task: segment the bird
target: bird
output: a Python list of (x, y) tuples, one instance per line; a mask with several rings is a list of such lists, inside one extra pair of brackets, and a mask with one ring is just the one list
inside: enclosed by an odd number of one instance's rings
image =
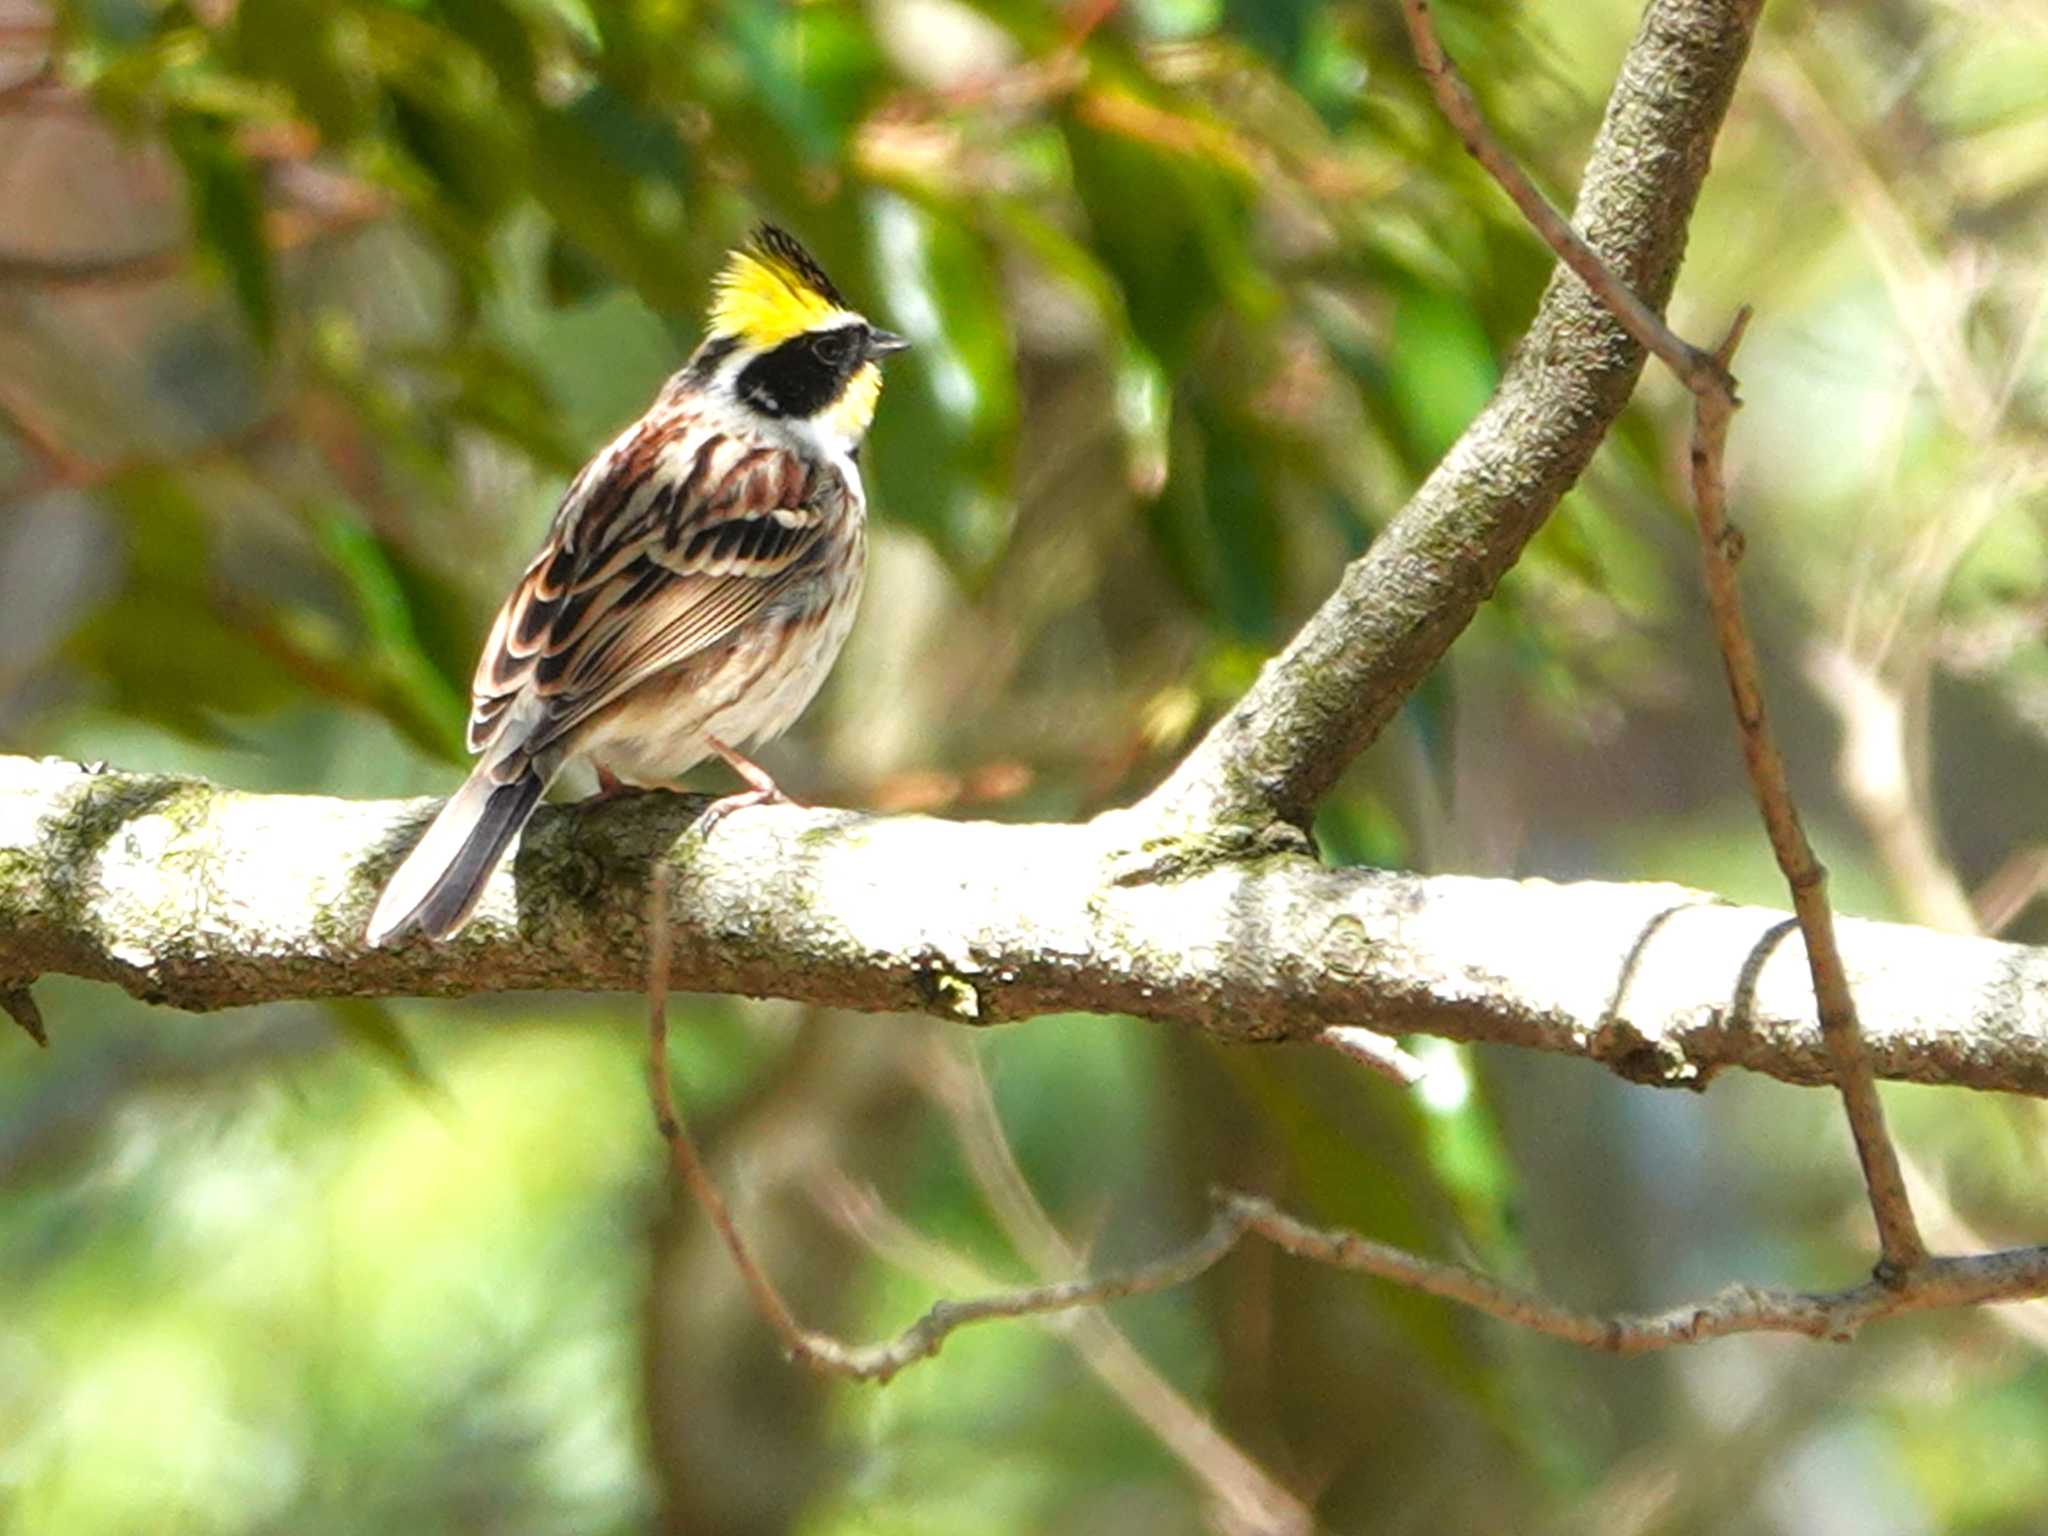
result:
[(499, 610), (475, 670), (466, 742), (477, 763), (385, 885), (364, 933), (370, 947), (388, 946), (416, 931), (436, 940), (455, 936), (471, 918), (492, 875), (559, 772), (575, 758), (595, 764), (601, 798), (639, 787), (665, 787), (712, 755), (724, 760), (748, 786), (711, 804), (698, 824), (705, 835), (730, 811), (787, 798), (744, 750), (783, 733), (810, 703), (845, 643), (860, 597), (866, 565), (866, 498), (857, 458), (882, 390), (881, 361), (909, 344), (856, 312), (811, 254), (787, 231), (765, 222), (731, 252), (716, 279), (703, 339), (645, 412), (598, 453), (570, 483), (541, 545)]

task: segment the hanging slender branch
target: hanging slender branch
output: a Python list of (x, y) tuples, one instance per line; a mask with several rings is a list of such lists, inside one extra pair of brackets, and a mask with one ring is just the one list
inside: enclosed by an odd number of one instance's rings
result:
[[(1783, 759), (1770, 728), (1759, 666), (1744, 616), (1735, 564), (1743, 545), (1726, 517), (1723, 462), (1727, 433), (1735, 402), (1728, 392), (1712, 390), (1697, 395), (1690, 463), (1706, 590), (1723, 659), (1745, 765), (1776, 860), (1788, 884), (1804, 942), (1823, 1034), (1846, 1110), (1882, 1248), (1881, 1278), (1897, 1279), (1927, 1257), (1877, 1091), (1826, 890), (1827, 872), (1814, 853), (1791, 795)], [(1739, 313), (1715, 356), (1725, 369), (1748, 323), (1748, 310)]]
[(1789, 886), (1808, 959), (1823, 1032), (1861, 1166), (1882, 1248), (1881, 1278), (1894, 1279), (1926, 1257), (1895, 1150), (1889, 1138), (1826, 895), (1826, 873), (1805, 835), (1766, 713), (1759, 666), (1747, 628), (1734, 569), (1742, 541), (1725, 517), (1724, 455), (1728, 428), (1739, 403), (1729, 365), (1750, 317), (1745, 309), (1711, 355), (1674, 336), (1654, 310), (1603, 262), (1541, 195), (1488, 129), (1437, 38), (1427, 0), (1402, 0), (1403, 13), (1422, 70), (1466, 148), (1495, 178), (1562, 262), (1575, 271), (1638, 341), (1666, 361), (1695, 396), (1690, 465), (1707, 593), (1729, 685), (1744, 761), (1773, 852)]

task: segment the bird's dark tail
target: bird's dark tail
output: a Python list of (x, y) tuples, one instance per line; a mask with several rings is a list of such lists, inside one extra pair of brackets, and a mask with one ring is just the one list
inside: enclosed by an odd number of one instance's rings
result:
[(437, 940), (452, 936), (467, 923), (506, 850), (533, 813), (551, 776), (530, 760), (509, 780), (500, 779), (509, 764), (481, 764), (443, 807), (422, 838), (391, 877), (370, 919), (365, 938), (372, 947), (389, 943), (415, 927)]

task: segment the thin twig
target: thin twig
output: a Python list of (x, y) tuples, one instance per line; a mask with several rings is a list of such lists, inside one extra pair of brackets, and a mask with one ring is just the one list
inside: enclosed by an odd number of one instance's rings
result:
[[(1737, 402), (1728, 394), (1709, 390), (1697, 396), (1690, 461), (1706, 591), (1724, 663), (1745, 764), (1774, 854), (1787, 882), (1807, 953), (1821, 1028), (1856, 1145), (1882, 1249), (1881, 1278), (1896, 1279), (1927, 1258), (1885, 1119), (1838, 945), (1826, 889), (1826, 870), (1814, 853), (1792, 798), (1783, 761), (1770, 729), (1757, 658), (1745, 620), (1734, 566), (1742, 549), (1740, 535), (1726, 519), (1722, 464), (1729, 423)], [(1751, 316), (1745, 306), (1714, 355), (1725, 371)]]
[[(1316, 1529), (1311, 1509), (1272, 1480), (1147, 1363), (1118, 1331), (1114, 1335), (1122, 1350), (1101, 1348), (1101, 1330), (1114, 1328), (1099, 1311), (1085, 1308), (1044, 1318), (1046, 1328), (1063, 1336), (1103, 1382), (1176, 1454), (1215, 1496), (1219, 1530), (1235, 1536), (1307, 1536)], [(811, 1193), (819, 1210), (841, 1230), (892, 1265), (936, 1285), (990, 1285), (989, 1277), (972, 1261), (919, 1233), (880, 1200), (871, 1187), (857, 1185), (833, 1169), (816, 1176)], [(1233, 1225), (1229, 1245), (1213, 1253), (1212, 1264), (1232, 1248), (1243, 1232)], [(1142, 1374), (1129, 1377), (1118, 1357), (1127, 1352)], [(1214, 1227), (1195, 1245), (1195, 1251), (1207, 1254)]]
[(32, 94), (57, 84), (54, 61), (46, 57), (37, 67), (0, 87), (0, 111), (8, 110)]
[[(1901, 1154), (1902, 1172), (1930, 1240), (1953, 1251), (1982, 1252), (1991, 1247), (1982, 1234), (1956, 1211), (1946, 1188), (1905, 1154)], [(2048, 1303), (2037, 1300), (2012, 1303), (1987, 1314), (1988, 1322), (2024, 1340), (2043, 1353), (2048, 1353)]]
[(1119, 1298), (1177, 1287), (1210, 1268), (1236, 1242), (1242, 1227), (1229, 1213), (1220, 1211), (1206, 1234), (1176, 1254), (1150, 1264), (1093, 1279), (1073, 1279), (962, 1300), (940, 1300), (894, 1339), (860, 1347), (801, 1325), (749, 1249), (675, 1106), (666, 1059), (669, 961), (668, 871), (658, 863), (650, 887), (647, 927), (648, 1080), (657, 1128), (669, 1147), (673, 1170), (707, 1215), (738, 1268), (752, 1302), (790, 1356), (822, 1374), (884, 1383), (908, 1366), (935, 1355), (947, 1337), (960, 1327), (994, 1318), (1021, 1317), (1098, 1305)]
[(1461, 1265), (1435, 1260), (1345, 1230), (1314, 1227), (1286, 1213), (1262, 1196), (1219, 1189), (1217, 1219), (1195, 1244), (1154, 1264), (1195, 1274), (1222, 1258), (1244, 1232), (1255, 1232), (1296, 1257), (1373, 1275), (1391, 1283), (1465, 1305), (1499, 1319), (1582, 1347), (1622, 1355), (1634, 1355), (1746, 1333), (1788, 1334), (1845, 1343), (1870, 1323), (1916, 1312), (2035, 1300), (2048, 1295), (2048, 1247), (2021, 1248), (1960, 1257), (1929, 1258), (1909, 1272), (1838, 1291), (1797, 1291), (1735, 1284), (1706, 1299), (1644, 1314), (1595, 1314), (1575, 1310)]
[(188, 263), (192, 249), (182, 241), (172, 245), (130, 252), (95, 252), (72, 256), (51, 256), (12, 251), (0, 252), (0, 284), (31, 286), (44, 289), (97, 287), (157, 281), (177, 274)]
[[(1229, 1520), (1226, 1529), (1265, 1536), (1297, 1536), (1315, 1530), (1314, 1514), (1169, 1383), (1108, 1317), (1091, 1309), (1064, 1318), (1064, 1325), (1086, 1365), (1205, 1486)], [(1040, 1273), (1079, 1270), (1083, 1262), (1032, 1190), (1001, 1123), (986, 1076), (971, 1045), (957, 1038), (935, 1044), (927, 1059), (926, 1079), (952, 1123), (978, 1186), (1016, 1250)]]
[(1002, 1317), (1016, 1318), (1097, 1306), (1112, 1300), (1179, 1287), (1208, 1270), (1230, 1250), (1240, 1234), (1240, 1226), (1226, 1214), (1219, 1214), (1205, 1233), (1187, 1247), (1150, 1264), (1093, 1279), (1064, 1280), (960, 1301), (942, 1300), (892, 1342), (855, 1349), (840, 1348), (845, 1358), (830, 1369), (864, 1379), (886, 1380), (907, 1365), (936, 1354), (945, 1337), (964, 1324)]
[(1936, 821), (1913, 771), (1909, 713), (1905, 687), (1846, 646), (1819, 642), (1808, 649), (1805, 669), (1817, 692), (1830, 704), (1843, 729), (1835, 776), (1846, 800), (1862, 822), (1906, 916), (1922, 925), (1941, 931), (1974, 935), (1981, 930), (1967, 890), (1943, 853)]
[(1991, 937), (2001, 934), (2048, 888), (2048, 844), (2037, 843), (2013, 851), (1971, 896), (1971, 903), (1979, 929)]
[[(2031, 1301), (2048, 1297), (2048, 1247), (2019, 1248), (1959, 1257), (1933, 1257), (1892, 1281), (1876, 1279), (1839, 1291), (1799, 1291), (1734, 1284), (1705, 1299), (1646, 1314), (1584, 1313), (1455, 1263), (1433, 1260), (1346, 1230), (1314, 1227), (1282, 1211), (1265, 1197), (1237, 1191), (1216, 1190), (1217, 1218), (1195, 1243), (1153, 1263), (1159, 1270), (1177, 1270), (1192, 1278), (1221, 1259), (1246, 1232), (1255, 1232), (1296, 1257), (1355, 1271), (1472, 1308), (1500, 1320), (1585, 1348), (1621, 1355), (1636, 1355), (1748, 1333), (1793, 1335), (1845, 1343), (1870, 1324), (1917, 1312)], [(850, 1199), (844, 1191), (827, 1204), (835, 1219), (882, 1251), (911, 1236), (899, 1231), (892, 1237), (871, 1198)]]
[(1596, 254), (1567, 219), (1542, 194), (1486, 126), (1476, 100), (1441, 46), (1427, 0), (1401, 0), (1404, 19), (1420, 66), (1443, 113), (1469, 153), (1502, 188), (1559, 259), (1579, 277), (1640, 345), (1664, 361), (1693, 394), (1731, 389), (1725, 373), (1714, 357), (1682, 339)]
[(1825, 872), (1806, 839), (1766, 717), (1758, 667), (1742, 613), (1733, 567), (1741, 552), (1739, 534), (1727, 523), (1721, 466), (1729, 423), (1739, 403), (1728, 364), (1750, 317), (1745, 308), (1720, 346), (1708, 355), (1677, 337), (1600, 259), (1538, 191), (1486, 128), (1471, 94), (1442, 50), (1425, 0), (1401, 0), (1419, 63), (1445, 115), (1471, 153), (1505, 190), (1560, 259), (1571, 267), (1638, 341), (1668, 364), (1696, 397), (1691, 466), (1709, 600), (1728, 675), (1745, 761), (1774, 852), (1787, 880), (1806, 947), (1822, 1032), (1854, 1137), (1881, 1243), (1880, 1280), (1893, 1280), (1926, 1259), (1863, 1043), (1825, 892)]
[(1347, 1231), (1313, 1228), (1287, 1215), (1260, 1196), (1223, 1192), (1222, 1208), (1285, 1250), (1300, 1257), (1368, 1273), (1415, 1290), (1453, 1300), (1509, 1322), (1592, 1349), (1629, 1356), (1741, 1333), (1773, 1332), (1845, 1343), (1867, 1324), (1903, 1313), (2033, 1299), (2048, 1294), (2048, 1246), (1959, 1257), (1928, 1258), (1909, 1271), (1836, 1292), (1801, 1292), (1732, 1285), (1706, 1300), (1644, 1315), (1598, 1315), (1578, 1312), (1455, 1264), (1433, 1261)]
[(773, 1284), (753, 1258), (675, 1106), (667, 1063), (667, 1003), (670, 961), (669, 920), (669, 872), (666, 864), (656, 863), (650, 885), (647, 928), (648, 962), (647, 996), (649, 1024), (648, 1084), (658, 1130), (668, 1145), (675, 1174), (689, 1188), (732, 1255), (755, 1306), (793, 1357), (806, 1355), (806, 1336)]

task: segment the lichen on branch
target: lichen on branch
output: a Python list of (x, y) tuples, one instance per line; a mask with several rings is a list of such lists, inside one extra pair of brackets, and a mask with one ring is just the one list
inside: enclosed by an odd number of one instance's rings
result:
[[(458, 940), (370, 950), (360, 936), (374, 893), (433, 805), (239, 793), (195, 780), (102, 772), (59, 761), (0, 758), (0, 989), (58, 972), (113, 983), (143, 999), (192, 1010), (331, 996), (468, 995), (530, 989), (639, 990), (644, 974), (645, 895), (657, 860), (669, 866), (672, 985), (875, 1011), (915, 1012), (970, 1026), (1075, 1010), (1173, 1020), (1230, 1042), (1315, 1041), (1332, 1025), (1517, 1045), (1589, 1058), (1634, 1081), (1695, 1088), (1733, 1067), (1809, 1085), (1830, 1080), (1798, 937), (1787, 916), (1671, 885), (1497, 880), (1326, 868), (1304, 854), (1272, 853), (1154, 880), (1127, 875), (1150, 824), (1130, 810), (1085, 823), (1008, 825), (769, 806), (726, 820), (707, 841), (693, 827), (702, 797), (654, 795), (587, 807), (544, 810)], [(1884, 1077), (2048, 1096), (2048, 951), (1897, 925), (1843, 921), (1842, 952), (1864, 1006), (1872, 1063)]]

